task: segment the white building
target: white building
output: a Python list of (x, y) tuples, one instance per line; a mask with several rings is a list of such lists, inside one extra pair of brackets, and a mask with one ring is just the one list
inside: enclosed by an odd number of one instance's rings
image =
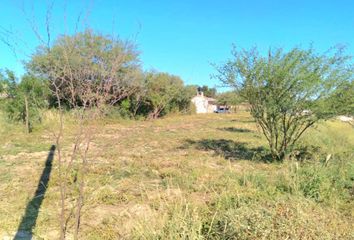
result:
[(197, 114), (202, 113), (212, 113), (217, 110), (216, 99), (207, 97), (204, 96), (203, 92), (198, 92), (197, 96), (193, 97), (191, 101), (195, 105)]

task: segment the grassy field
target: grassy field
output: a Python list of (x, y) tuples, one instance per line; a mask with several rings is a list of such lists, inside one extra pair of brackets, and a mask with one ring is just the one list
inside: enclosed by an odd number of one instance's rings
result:
[[(247, 112), (227, 115), (203, 115), (175, 116), (153, 121), (108, 120), (102, 124), (90, 151), (90, 165), (82, 223), (81, 239), (354, 239), (354, 128), (347, 124), (335, 121), (321, 123), (306, 134), (300, 144), (298, 154), (301, 161), (289, 160), (282, 163), (268, 161), (266, 157), (266, 142)], [(43, 125), (35, 130), (32, 135), (25, 135), (22, 127), (0, 120), (0, 238), (15, 234), (26, 209), (36, 190), (50, 148), (53, 143), (52, 130), (55, 126), (49, 116)], [(56, 156), (54, 156), (53, 168), (33, 232), (37, 239), (56, 239), (58, 232), (59, 198)], [(69, 120), (64, 130), (68, 136), (75, 130)], [(70, 138), (64, 148), (69, 149)]]

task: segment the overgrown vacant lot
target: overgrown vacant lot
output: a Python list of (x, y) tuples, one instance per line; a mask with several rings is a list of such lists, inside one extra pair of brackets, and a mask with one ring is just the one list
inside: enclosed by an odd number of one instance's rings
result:
[[(354, 207), (353, 201), (354, 191), (354, 129), (350, 125), (335, 121), (322, 123), (309, 131), (303, 138), (297, 155), (302, 161), (289, 160), (282, 163), (268, 161), (265, 141), (247, 112), (227, 115), (204, 115), (176, 116), (154, 121), (135, 121), (109, 120), (99, 125), (99, 132), (90, 148), (90, 166), (82, 219), (81, 239), (353, 239)], [(23, 129), (1, 121), (0, 133), (0, 237), (15, 233), (36, 190), (53, 139), (51, 129), (54, 125), (47, 119), (43, 127), (30, 135), (23, 134)], [(48, 187), (36, 219), (36, 208), (27, 210), (36, 221), (33, 233), (39, 239), (56, 239), (58, 232), (59, 198), (57, 163), (55, 155)], [(64, 130), (69, 134), (75, 130), (69, 120)], [(68, 138), (65, 148), (69, 150), (70, 142)]]

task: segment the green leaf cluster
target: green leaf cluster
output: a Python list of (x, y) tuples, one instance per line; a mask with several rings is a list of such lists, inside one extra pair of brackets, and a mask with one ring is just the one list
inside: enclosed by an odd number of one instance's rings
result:
[[(282, 49), (269, 50), (266, 56), (260, 54), (256, 48), (248, 50), (240, 50), (233, 48), (233, 58), (221, 66), (217, 67), (218, 73), (217, 77), (226, 85), (236, 88), (240, 94), (251, 105), (251, 113), (260, 127), (269, 144), (270, 150), (275, 159), (282, 160), (287, 154), (291, 152), (296, 142), (306, 130), (320, 120), (330, 118), (338, 114), (336, 107), (338, 98), (333, 97), (343, 92), (340, 86), (350, 85), (353, 78), (353, 67), (350, 56), (344, 55), (344, 48), (334, 48), (324, 54), (318, 54), (312, 48), (306, 49), (294, 48), (287, 52)], [(343, 105), (350, 106), (350, 96), (341, 98)]]

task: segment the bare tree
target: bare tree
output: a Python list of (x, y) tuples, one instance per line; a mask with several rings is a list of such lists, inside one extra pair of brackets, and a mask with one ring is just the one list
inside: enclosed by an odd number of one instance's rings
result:
[[(89, 154), (90, 146), (98, 128), (94, 127), (95, 121), (104, 116), (107, 106), (114, 105), (121, 100), (128, 97), (136, 91), (139, 87), (141, 76), (140, 64), (136, 47), (131, 41), (123, 41), (114, 36), (96, 33), (88, 28), (88, 10), (83, 20), (79, 17), (77, 21), (74, 35), (64, 34), (58, 37), (52, 42), (50, 22), (52, 14), (53, 4), (48, 5), (44, 27), (46, 34), (42, 34), (34, 17), (28, 17), (25, 7), (21, 8), (31, 28), (39, 43), (38, 47), (26, 65), (27, 70), (32, 74), (49, 80), (52, 93), (55, 99), (55, 103), (58, 114), (58, 129), (53, 130), (57, 151), (60, 198), (60, 239), (65, 239), (68, 231), (68, 223), (73, 220), (74, 230), (74, 239), (78, 239), (80, 227), (82, 206), (84, 206), (85, 196), (86, 176), (89, 170)], [(68, 107), (76, 120), (77, 130), (74, 134), (74, 139), (70, 150), (63, 146), (67, 136), (64, 130), (65, 123), (65, 111)], [(15, 39), (13, 33), (3, 30), (0, 35), (0, 40), (9, 46), (14, 52), (21, 51), (15, 41), (11, 44), (11, 39)], [(79, 194), (73, 196), (76, 203), (73, 209), (67, 206), (68, 198), (73, 195), (75, 188)], [(86, 29), (80, 33), (78, 29), (81, 23)], [(63, 156), (68, 151), (69, 159)], [(72, 179), (72, 172), (75, 172), (75, 179)]]
[[(65, 211), (65, 202), (67, 195), (69, 174), (72, 170), (76, 171), (78, 194), (76, 202), (74, 239), (78, 238), (80, 224), (81, 210), (84, 203), (85, 179), (89, 164), (88, 155), (90, 144), (95, 134), (95, 129), (91, 124), (104, 115), (107, 106), (112, 105), (129, 96), (138, 88), (137, 82), (140, 72), (138, 56), (134, 46), (128, 42), (94, 33), (90, 29), (84, 32), (71, 36), (63, 36), (58, 38), (53, 46), (48, 48), (41, 46), (26, 67), (34, 74), (49, 78), (56, 100), (60, 116), (60, 128), (56, 138), (58, 149), (61, 199), (61, 225), (62, 239), (64, 239), (66, 229), (65, 222), (67, 217)], [(64, 132), (63, 109), (64, 105), (73, 112), (79, 129), (75, 135), (75, 140), (69, 161), (65, 161), (59, 151), (63, 151), (61, 145)]]

